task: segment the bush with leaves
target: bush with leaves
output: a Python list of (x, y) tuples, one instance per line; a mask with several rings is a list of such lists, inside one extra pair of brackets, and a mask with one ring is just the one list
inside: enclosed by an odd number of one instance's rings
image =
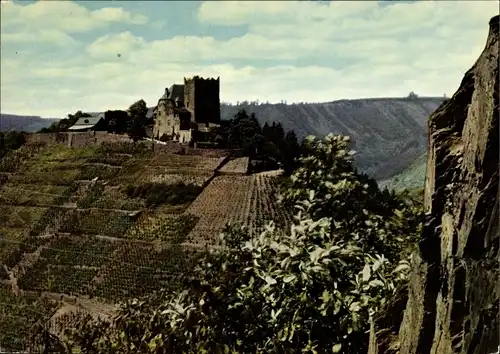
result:
[(7, 132), (0, 132), (0, 158), (2, 158), (7, 152), (16, 150), (22, 146), (26, 141), (26, 134), (22, 132), (12, 131)]
[(310, 199), (311, 204), (310, 209), (311, 216), (315, 221), (328, 216), (331, 221), (331, 230), (346, 239), (353, 239), (366, 251), (384, 254), (391, 260), (409, 256), (418, 236), (422, 220), (420, 204), (406, 194), (398, 195), (387, 190), (381, 191), (375, 180), (356, 171), (354, 160), (355, 151), (349, 150), (350, 137), (330, 134), (321, 140), (311, 136), (304, 140), (302, 155), (297, 160), (297, 167), (281, 197), (281, 201), (286, 205), (293, 205), (302, 200)]
[[(79, 332), (102, 333), (91, 341), (95, 352), (146, 353), (276, 353), (321, 352), (367, 353), (369, 320), (391, 297), (399, 286), (406, 283), (411, 242), (419, 231), (419, 208), (390, 193), (379, 191), (375, 182), (357, 173), (347, 147), (348, 138), (329, 136), (323, 140), (308, 138), (304, 155), (297, 160), (298, 168), (291, 176), (290, 188), (283, 193), (282, 202), (295, 205), (297, 212), (291, 230), (280, 230), (272, 223), (258, 236), (249, 238), (247, 230), (234, 226), (222, 234), (222, 248), (208, 254), (198, 267), (195, 279), (179, 294), (157, 294), (142, 301), (133, 300), (122, 307), (119, 315), (111, 325), (103, 323), (85, 325)], [(89, 346), (88, 338), (81, 344), (70, 336), (76, 346)]]
[(146, 136), (146, 128), (148, 124), (147, 114), (148, 110), (147, 106), (145, 101), (141, 99), (130, 106), (128, 110), (128, 114), (131, 121), (128, 128), (128, 133), (135, 143)]

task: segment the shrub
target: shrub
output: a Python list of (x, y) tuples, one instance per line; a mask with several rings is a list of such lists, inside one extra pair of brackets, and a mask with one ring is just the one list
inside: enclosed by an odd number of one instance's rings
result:
[(14, 131), (10, 131), (6, 133), (0, 131), (0, 158), (2, 158), (8, 151), (12, 151), (16, 150), (25, 144), (26, 140), (25, 133), (21, 132)]
[(129, 197), (134, 198), (138, 198), (138, 197), (146, 199), (146, 206), (154, 206), (165, 203), (165, 204), (178, 205), (187, 203), (195, 199), (197, 195), (201, 192), (201, 187), (194, 184), (185, 184), (181, 182), (173, 184), (151, 183), (146, 183), (138, 185), (128, 185), (124, 191)]

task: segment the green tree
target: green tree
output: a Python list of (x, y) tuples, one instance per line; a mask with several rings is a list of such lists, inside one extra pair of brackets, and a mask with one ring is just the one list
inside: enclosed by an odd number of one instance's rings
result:
[(300, 146), (296, 135), (294, 131), (290, 129), (286, 134), (282, 147), (283, 152), (282, 154), (283, 168), (286, 175), (290, 175), (296, 166), (296, 160), (299, 156), (300, 152)]
[(16, 150), (24, 144), (26, 140), (25, 133), (16, 131), (10, 131), (6, 132), (0, 132), (0, 158), (5, 155), (9, 151)]
[(250, 115), (244, 110), (239, 110), (235, 117), (231, 122), (229, 130), (229, 145), (233, 148), (243, 149), (245, 153), (251, 156), (255, 156), (259, 151), (264, 140), (261, 127), (254, 113)]
[(147, 119), (147, 115), (148, 109), (145, 101), (141, 99), (133, 104), (129, 107), (128, 112), (131, 122), (128, 132), (129, 136), (136, 142), (140, 140), (146, 136)]
[(126, 133), (130, 125), (130, 118), (129, 114), (125, 111), (117, 110), (109, 110), (105, 112), (105, 118), (109, 132), (120, 134)]

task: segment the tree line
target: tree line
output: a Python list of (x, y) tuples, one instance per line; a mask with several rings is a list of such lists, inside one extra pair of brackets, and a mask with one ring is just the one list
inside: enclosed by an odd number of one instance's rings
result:
[(254, 113), (249, 114), (246, 110), (242, 109), (235, 114), (234, 118), (228, 121), (222, 121), (221, 126), (213, 129), (209, 140), (221, 148), (225, 148), (241, 150), (244, 154), (256, 162), (254, 168), (264, 170), (278, 167), (282, 167), (286, 173), (290, 173), (294, 167), (294, 162), (300, 151), (300, 145), (297, 137), (294, 131), (289, 129), (286, 133), (280, 122), (264, 123), (262, 126)]

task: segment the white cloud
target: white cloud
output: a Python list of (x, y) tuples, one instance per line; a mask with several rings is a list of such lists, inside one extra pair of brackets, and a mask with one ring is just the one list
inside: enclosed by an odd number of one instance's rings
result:
[[(418, 70), (407, 71), (404, 66), (392, 68), (381, 67), (368, 73), (361, 65), (349, 71), (343, 71), (317, 66), (298, 67), (290, 65), (283, 65), (266, 68), (257, 68), (253, 66), (238, 67), (229, 64), (201, 66), (187, 63), (183, 64), (159, 63), (155, 67), (139, 66), (125, 62), (95, 64), (91, 67), (39, 68), (31, 72), (31, 78), (45, 79), (44, 84), (30, 86), (25, 88), (21, 98), (16, 95), (19, 90), (8, 90), (17, 84), (4, 84), (2, 77), (2, 112), (34, 113), (49, 116), (61, 116), (79, 109), (94, 111), (110, 109), (124, 109), (136, 100), (144, 98), (149, 105), (154, 105), (163, 92), (164, 88), (173, 83), (181, 83), (183, 78), (197, 74), (208, 77), (221, 77), (221, 100), (232, 102), (257, 99), (264, 101), (278, 102), (283, 99), (289, 102), (312, 101), (329, 101), (336, 99), (359, 97), (401, 96), (412, 90), (418, 93), (442, 96), (442, 80), (450, 84), (454, 91), (458, 86), (462, 76), (446, 73), (441, 73), (437, 70), (422, 72)], [(26, 105), (32, 99), (34, 104)], [(69, 87), (70, 91), (60, 90)]]
[[(198, 75), (221, 78), (221, 100), (226, 101), (258, 100), (275, 102), (328, 101), (345, 98), (403, 96), (412, 90), (421, 95), (450, 95), (455, 92), (466, 70), (470, 68), (484, 47), (489, 19), (498, 12), (497, 2), (419, 1), (411, 4), (335, 1), (331, 5), (315, 2), (211, 2), (202, 3), (197, 16), (204, 24), (221, 26), (240, 25), (248, 26), (247, 34), (223, 40), (209, 36), (176, 36), (159, 40), (149, 40), (146, 34), (138, 37), (132, 29), (99, 37), (86, 44), (86, 51), (76, 50), (71, 60), (65, 59), (42, 62), (22, 56), (18, 61), (2, 58), (1, 90), (2, 112), (59, 116), (81, 109), (92, 111), (124, 108), (143, 97), (149, 105), (154, 105), (166, 86), (182, 82), (183, 77)], [(48, 6), (26, 10), (21, 18), (39, 19), (40, 36), (59, 38), (59, 43), (64, 43), (65, 36), (118, 21), (134, 24), (144, 23), (145, 18), (121, 9), (111, 9), (90, 11), (79, 5), (64, 2), (54, 13), (47, 11)], [(74, 29), (66, 22), (55, 23), (70, 10), (80, 19)], [(14, 36), (16, 32), (10, 32), (10, 41), (31, 40)], [(159, 28), (165, 24), (161, 21), (150, 24), (154, 28)], [(45, 12), (45, 17), (36, 17)]]
[(113, 23), (123, 23), (135, 25), (147, 24), (148, 18), (141, 14), (134, 14), (117, 7), (108, 7), (92, 11), (83, 6), (71, 1), (39, 1), (26, 5), (9, 1), (1, 4), (1, 22), (2, 40), (21, 42), (35, 42), (39, 41), (52, 42), (57, 44), (66, 45), (73, 41), (69, 34), (85, 32), (106, 27)]
[(135, 24), (139, 25), (141, 24), (145, 24), (148, 22), (148, 18), (146, 16), (139, 14), (134, 15), (126, 11), (121, 8), (104, 8), (90, 12), (90, 17), (98, 21), (109, 22), (117, 22)]
[(2, 33), (1, 38), (3, 43), (21, 43), (44, 42), (53, 43), (58, 45), (65, 46), (75, 44), (76, 42), (72, 37), (65, 33), (59, 30), (43, 30), (39, 31), (33, 31), (22, 33)]
[[(487, 28), (485, 24), (497, 10), (497, 4), (490, 1), (458, 2), (419, 1), (415, 3), (394, 3), (384, 6), (376, 2), (332, 2), (328, 5), (316, 2), (225, 2), (211, 1), (202, 3), (198, 13), (200, 20), (211, 24), (226, 25), (249, 24), (249, 31), (245, 35), (225, 40), (217, 40), (212, 37), (181, 36), (148, 42), (141, 38), (133, 38), (132, 34), (109, 35), (99, 39), (88, 48), (95, 58), (109, 53), (108, 47), (115, 43), (127, 48), (126, 41), (135, 51), (130, 56), (131, 60), (153, 62), (167, 58), (171, 61), (185, 61), (247, 59), (296, 60), (305, 58), (316, 59), (360, 59), (373, 60), (379, 63), (398, 59), (401, 64), (410, 65), (413, 60), (424, 53), (438, 53), (441, 59), (450, 58), (458, 50), (462, 53), (465, 42), (469, 46), (483, 41)], [(478, 52), (470, 54), (469, 61), (476, 57)], [(433, 61), (428, 61), (429, 66), (435, 65)]]
[(133, 36), (128, 30), (119, 34), (113, 35), (106, 35), (97, 39), (87, 47), (87, 51), (92, 57), (99, 58), (108, 58), (112, 56), (116, 57), (120, 53), (120, 57), (127, 55), (136, 50), (140, 50), (146, 46), (146, 41), (142, 38)]
[(365, 38), (412, 33), (416, 30), (426, 28), (433, 28), (439, 24), (452, 26), (459, 34), (464, 29), (468, 30), (482, 24), (498, 12), (498, 3), (493, 1), (418, 1), (410, 3), (363, 1), (353, 1), (349, 2), (333, 1), (328, 3), (308, 1), (292, 2), (270, 2), (236, 1), (224, 2), (224, 11), (221, 11), (220, 2), (212, 1), (204, 1), (201, 6), (197, 17), (202, 21), (210, 24), (225, 25), (250, 25), (250, 33), (263, 34), (275, 38), (281, 37), (306, 38), (313, 40), (320, 38), (345, 39), (360, 37)]
[(157, 30), (162, 29), (166, 26), (167, 22), (168, 21), (162, 20), (158, 20), (160, 21), (153, 21), (151, 24), (152, 27)]

